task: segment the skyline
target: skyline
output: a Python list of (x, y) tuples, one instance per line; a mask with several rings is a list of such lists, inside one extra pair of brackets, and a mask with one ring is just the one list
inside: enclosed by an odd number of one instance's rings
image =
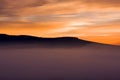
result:
[(21, 0), (20, 1), (14, 0), (1, 0), (0, 3), (1, 10), (0, 11), (0, 33), (14, 35), (29, 35), (41, 37), (64, 37), (68, 36), (73, 37), (77, 37), (80, 39), (82, 39), (97, 42), (111, 44), (120, 45), (120, 4), (119, 6), (120, 1), (118, 0), (71, 0), (25, 0), (27, 1)]

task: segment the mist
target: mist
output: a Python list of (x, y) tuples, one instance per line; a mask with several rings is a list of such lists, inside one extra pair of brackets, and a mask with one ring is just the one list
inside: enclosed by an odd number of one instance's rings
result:
[(79, 47), (71, 47), (73, 48), (67, 47), (69, 48), (63, 47), (56, 48), (54, 47), (41, 47), (37, 45), (29, 45), (17, 44), (15, 45), (1, 45), (0, 48), (0, 80), (119, 80), (120, 78), (120, 47), (118, 46), (101, 45), (97, 45), (91, 44)]

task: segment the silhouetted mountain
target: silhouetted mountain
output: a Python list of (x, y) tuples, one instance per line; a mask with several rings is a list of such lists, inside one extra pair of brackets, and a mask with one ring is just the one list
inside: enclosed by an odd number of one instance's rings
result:
[(71, 37), (66, 37), (52, 38), (46, 38), (36, 37), (32, 36), (22, 35), (17, 36), (13, 35), (0, 34), (0, 44), (9, 44), (7, 45), (12, 44), (32, 44), (32, 45), (36, 44), (42, 46), (48, 46), (55, 47), (62, 46), (66, 47), (65, 46), (70, 47), (74, 47), (77, 46), (75, 47), (82, 46), (89, 44), (100, 44), (98, 43), (93, 42), (77, 39), (79, 38)]
[(47, 45), (45, 44), (52, 45), (60, 45), (67, 46), (72, 45), (70, 46), (75, 45), (83, 45), (91, 43), (91, 42), (78, 39), (79, 38), (71, 37), (66, 37), (52, 38), (46, 38), (36, 37), (32, 36), (22, 35), (17, 36), (13, 35), (0, 34), (0, 43), (27, 43), (25, 44), (30, 43), (37, 43), (40, 44), (38, 43), (43, 44)]

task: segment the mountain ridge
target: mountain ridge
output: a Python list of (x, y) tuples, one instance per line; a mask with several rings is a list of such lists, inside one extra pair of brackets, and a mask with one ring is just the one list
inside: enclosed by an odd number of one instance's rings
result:
[(72, 46), (74, 47), (77, 46), (75, 47), (82, 46), (90, 44), (105, 45), (107, 44), (103, 44), (89, 41), (79, 39), (75, 37), (64, 37), (50, 38), (46, 38), (33, 36), (25, 35), (14, 35), (0, 34), (0, 44), (20, 44), (18, 43), (23, 44), (40, 44), (42, 46), (65, 46), (69, 47), (67, 46), (71, 47), (69, 46), (73, 47)]
[(33, 36), (25, 35), (10, 35), (4, 34), (0, 34), (0, 41), (23, 41), (21, 40), (25, 41), (29, 41), (33, 40), (31, 41), (37, 40), (35, 41), (39, 40), (37, 41), (46, 40), (58, 40), (61, 41), (59, 40), (64, 41), (78, 41), (89, 42), (91, 41), (87, 41), (79, 39), (75, 37), (62, 37), (50, 38), (46, 38)]

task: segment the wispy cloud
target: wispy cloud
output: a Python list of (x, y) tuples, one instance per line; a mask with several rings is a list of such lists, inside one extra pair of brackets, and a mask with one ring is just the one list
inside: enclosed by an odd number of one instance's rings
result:
[[(116, 36), (120, 37), (120, 27), (117, 26), (120, 26), (119, 21), (120, 23), (120, 0), (18, 0), (0, 0), (0, 31), (1, 33), (16, 34), (22, 34), (39, 36), (48, 37), (67, 36), (67, 35), (72, 36), (76, 36), (82, 38), (83, 38), (83, 36), (92, 36), (94, 37), (102, 35), (105, 36), (103, 35), (110, 37), (107, 39), (110, 39), (111, 35), (113, 38), (113, 35)], [(14, 29), (19, 29), (19, 31), (15, 31)], [(86, 37), (84, 38), (87, 39)]]

